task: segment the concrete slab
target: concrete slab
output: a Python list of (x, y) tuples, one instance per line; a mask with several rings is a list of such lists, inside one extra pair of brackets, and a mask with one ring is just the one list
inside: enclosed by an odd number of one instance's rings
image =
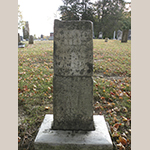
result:
[(113, 150), (113, 146), (108, 130), (105, 120), (103, 115), (94, 115), (93, 117), (95, 125), (95, 130), (93, 131), (71, 131), (55, 130), (51, 130), (51, 127), (53, 119), (53, 115), (47, 114), (45, 117), (41, 126), (34, 142), (35, 149), (38, 150)]

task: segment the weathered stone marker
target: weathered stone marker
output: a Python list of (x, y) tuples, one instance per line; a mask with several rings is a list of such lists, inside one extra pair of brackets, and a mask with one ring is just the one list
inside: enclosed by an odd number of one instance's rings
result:
[(30, 35), (29, 38), (29, 44), (34, 44), (33, 40), (34, 42), (34, 40), (32, 35)]
[(116, 40), (115, 36), (116, 32), (115, 30), (113, 34), (113, 39)]
[(29, 24), (27, 20), (25, 23), (25, 26), (23, 28), (23, 38), (27, 40), (29, 37)]
[(53, 129), (77, 130), (94, 130), (93, 119), (93, 82), (92, 78), (93, 68), (93, 40), (92, 33), (93, 35), (92, 27), (92, 23), (85, 21), (72, 21), (62, 22), (58, 20), (55, 20), (54, 29), (54, 68), (53, 93), (53, 108), (54, 120)]
[(21, 39), (20, 38), (20, 34), (18, 32), (18, 45), (20, 43)]
[(120, 40), (122, 39), (122, 32), (123, 31), (119, 30), (117, 32), (117, 39)]
[(111, 139), (103, 116), (97, 115), (93, 115), (93, 82), (92, 78), (93, 70), (93, 39), (92, 22), (88, 21), (63, 21), (55, 20), (54, 25), (54, 50), (53, 54), (54, 62), (53, 92), (53, 115), (46, 115), (36, 138), (34, 142), (36, 150), (93, 150), (112, 150), (113, 148)]

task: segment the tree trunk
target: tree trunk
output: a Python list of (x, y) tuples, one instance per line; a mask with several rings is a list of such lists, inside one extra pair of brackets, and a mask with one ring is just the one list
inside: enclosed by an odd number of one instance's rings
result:
[(130, 30), (123, 30), (122, 38), (121, 42), (125, 42), (126, 43), (128, 39), (128, 31)]

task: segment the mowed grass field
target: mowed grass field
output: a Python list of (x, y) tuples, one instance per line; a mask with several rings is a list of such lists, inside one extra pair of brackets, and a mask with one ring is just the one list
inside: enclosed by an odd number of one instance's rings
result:
[[(108, 122), (110, 129), (110, 134), (114, 145), (114, 149), (124, 150), (122, 149), (131, 150), (131, 40), (126, 43), (121, 43), (121, 41), (115, 40), (110, 40), (106, 42), (102, 39), (94, 39), (93, 42), (93, 114), (104, 115), (106, 122)], [(26, 47), (24, 48), (18, 48), (18, 149), (33, 149), (33, 142), (38, 132), (38, 130), (44, 118), (45, 114), (53, 113), (53, 41), (34, 41), (34, 44), (30, 45), (25, 41)]]

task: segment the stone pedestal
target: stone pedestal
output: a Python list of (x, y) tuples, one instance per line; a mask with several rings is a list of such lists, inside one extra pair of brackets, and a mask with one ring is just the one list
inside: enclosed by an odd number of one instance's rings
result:
[(113, 150), (113, 146), (108, 130), (104, 117), (105, 116), (99, 115), (94, 115), (93, 117), (95, 126), (95, 130), (93, 131), (75, 131), (65, 130), (67, 131), (59, 130), (52, 130), (51, 127), (53, 119), (53, 115), (47, 114), (45, 117), (34, 142), (34, 146), (36, 150)]

